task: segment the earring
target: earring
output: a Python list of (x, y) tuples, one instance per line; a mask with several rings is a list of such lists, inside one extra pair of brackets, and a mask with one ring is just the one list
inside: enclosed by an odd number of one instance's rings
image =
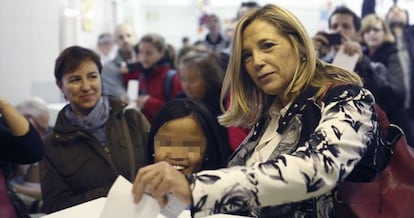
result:
[(306, 61), (306, 57), (302, 57), (300, 58), (301, 62), (305, 62)]

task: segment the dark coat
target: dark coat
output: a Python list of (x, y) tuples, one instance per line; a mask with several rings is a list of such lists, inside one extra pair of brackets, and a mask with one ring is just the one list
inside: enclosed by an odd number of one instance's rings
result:
[(67, 122), (63, 111), (59, 113), (56, 124), (51, 134), (46, 137), (45, 142), (45, 156), (40, 165), (42, 190), (44, 203), (44, 211), (48, 213), (56, 211), (107, 195), (110, 188), (119, 174), (131, 181), (135, 176), (135, 172), (131, 176), (129, 152), (126, 139), (127, 135), (123, 130), (122, 123), (122, 119), (126, 119), (133, 147), (135, 167), (137, 169), (148, 164), (146, 146), (148, 138), (149, 126), (148, 122), (140, 112), (132, 109), (123, 111), (126, 105), (111, 97), (110, 102), (111, 111), (106, 125), (107, 146), (102, 146), (95, 137), (71, 125)]
[[(392, 87), (396, 91), (397, 95), (390, 95), (385, 93), (377, 97), (378, 100), (384, 96), (389, 96), (387, 100), (389, 102), (394, 102), (392, 107), (384, 108), (386, 112), (387, 116), (391, 123), (396, 124), (404, 130), (408, 141), (411, 145), (414, 141), (414, 136), (411, 129), (409, 122), (409, 113), (405, 110), (404, 105), (405, 98), (408, 97), (405, 93), (405, 89), (403, 71), (400, 59), (398, 53), (398, 49), (395, 43), (384, 42), (374, 53), (369, 54), (369, 58), (374, 62), (378, 62), (384, 64), (388, 71), (387, 77)], [(368, 51), (365, 47), (364, 53), (368, 55)]]
[(414, 25), (409, 25), (411, 26), (406, 27), (404, 31), (404, 38), (410, 57), (411, 66), (411, 70), (410, 74), (411, 76), (410, 80), (411, 88), (411, 104), (409, 110), (409, 114), (411, 115), (411, 119), (414, 119), (414, 73)]
[(387, 68), (388, 72), (388, 77), (390, 82), (393, 86), (400, 94), (404, 94), (403, 72), (402, 67), (398, 53), (398, 49), (395, 43), (384, 42), (374, 53), (370, 53), (366, 46), (363, 46), (363, 50), (365, 55), (369, 57), (371, 61), (376, 62), (382, 63)]

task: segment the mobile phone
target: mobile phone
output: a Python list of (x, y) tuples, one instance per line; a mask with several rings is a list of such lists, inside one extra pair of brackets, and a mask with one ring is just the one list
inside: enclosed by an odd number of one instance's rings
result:
[(332, 33), (328, 34), (324, 34), (324, 35), (327, 39), (329, 43), (329, 45), (338, 45), (342, 43), (342, 39), (341, 39), (342, 37), (340, 33)]

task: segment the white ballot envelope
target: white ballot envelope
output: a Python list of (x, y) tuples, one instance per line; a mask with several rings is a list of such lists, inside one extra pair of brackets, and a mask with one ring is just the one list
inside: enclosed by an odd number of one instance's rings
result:
[(48, 215), (43, 216), (40, 218), (75, 218), (73, 217), (80, 218), (98, 218), (105, 203), (106, 199), (107, 198), (104, 197), (93, 200), (71, 207), (52, 213)]
[(342, 46), (341, 46), (334, 59), (332, 63), (332, 64), (343, 68), (349, 71), (354, 71), (354, 69), (358, 60), (359, 55), (356, 52), (354, 55), (350, 56), (344, 53), (343, 48)]
[(144, 194), (142, 198), (138, 204), (133, 203), (132, 184), (122, 176), (118, 176), (115, 182), (112, 186), (107, 197), (107, 199), (99, 217), (100, 218), (114, 218), (119, 217), (126, 218), (149, 217), (157, 217), (160, 211), (160, 208), (156, 200), (151, 197), (151, 196)]
[(100, 216), (99, 218), (112, 218), (116, 217), (129, 218), (146, 217), (151, 218), (151, 217), (155, 218), (161, 215), (168, 218), (173, 218), (180, 217), (187, 205), (171, 195), (167, 196), (168, 200), (167, 204), (164, 208), (160, 208), (157, 201), (148, 194), (144, 194), (141, 200), (136, 205), (133, 201), (132, 188), (132, 184), (122, 176), (118, 176), (118, 177), (113, 185), (110, 190), (106, 201)]

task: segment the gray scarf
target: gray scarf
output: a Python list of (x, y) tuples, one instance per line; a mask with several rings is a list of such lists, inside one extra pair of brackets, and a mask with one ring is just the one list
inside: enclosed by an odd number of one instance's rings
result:
[(69, 122), (72, 125), (79, 128), (88, 133), (92, 135), (103, 145), (105, 145), (106, 139), (105, 128), (105, 124), (109, 117), (110, 108), (109, 101), (108, 97), (101, 97), (95, 106), (92, 110), (87, 116), (83, 117), (77, 117), (72, 110), (70, 106), (66, 107), (64, 113), (65, 117)]

